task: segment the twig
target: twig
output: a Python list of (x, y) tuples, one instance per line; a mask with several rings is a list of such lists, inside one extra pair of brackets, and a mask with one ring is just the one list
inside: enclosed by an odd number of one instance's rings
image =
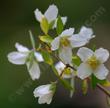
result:
[(66, 67), (70, 67), (71, 69), (76, 70), (74, 67), (68, 64), (66, 64)]
[(97, 84), (97, 87), (102, 91), (108, 96), (110, 97), (110, 92), (102, 86), (99, 84)]

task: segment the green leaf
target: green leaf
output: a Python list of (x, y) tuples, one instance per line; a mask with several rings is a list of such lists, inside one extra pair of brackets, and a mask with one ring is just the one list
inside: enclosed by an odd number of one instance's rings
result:
[(73, 90), (73, 89), (68, 81), (61, 78), (60, 79), (61, 83), (65, 88), (69, 90)]
[(55, 20), (53, 21), (49, 24), (49, 29), (52, 29), (55, 23)]
[(74, 65), (79, 66), (81, 63), (81, 61), (79, 57), (77, 56), (73, 56), (72, 59), (73, 64), (76, 64)]
[(42, 18), (42, 20), (40, 24), (42, 31), (46, 34), (47, 34), (49, 29), (49, 25), (47, 20), (44, 16), (44, 18)]
[(42, 42), (49, 43), (49, 45), (52, 41), (53, 40), (51, 36), (47, 35), (48, 36), (39, 36), (39, 37)]
[(92, 79), (92, 88), (95, 89), (98, 83), (102, 85), (107, 81), (105, 80), (101, 80), (97, 79), (92, 73), (91, 81)]
[(92, 73), (92, 88), (95, 89), (97, 84), (97, 79)]
[(54, 64), (53, 63), (53, 61), (51, 56), (47, 51), (43, 51), (41, 52), (45, 62), (50, 65)]
[(88, 85), (87, 80), (83, 80), (82, 85), (82, 91), (84, 95), (86, 95), (88, 90)]
[(57, 22), (57, 26), (56, 30), (58, 35), (62, 33), (64, 27), (61, 17), (59, 15)]

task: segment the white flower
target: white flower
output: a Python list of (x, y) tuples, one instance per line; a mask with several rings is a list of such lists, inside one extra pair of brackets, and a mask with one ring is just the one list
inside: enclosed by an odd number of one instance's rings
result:
[(66, 65), (65, 66), (62, 62), (58, 62), (55, 66), (56, 70), (57, 70), (59, 75), (64, 71), (63, 75), (61, 76), (64, 78), (71, 78), (72, 76), (73, 70), (69, 68), (69, 67), (65, 69)]
[(43, 85), (38, 87), (33, 91), (35, 92), (33, 92), (35, 97), (39, 97), (38, 102), (40, 104), (44, 104), (45, 103), (50, 104), (52, 100), (56, 87), (56, 85), (54, 84), (46, 84), (48, 85)]
[(93, 32), (91, 28), (87, 28), (83, 26), (78, 34), (74, 34), (70, 39), (71, 41), (71, 45), (74, 49), (76, 47), (80, 47), (86, 45), (90, 40), (91, 39), (95, 37), (93, 34)]
[(35, 15), (36, 19), (40, 22), (42, 22), (42, 19), (45, 18), (46, 18), (49, 24), (53, 21), (55, 21), (57, 17), (58, 11), (57, 7), (53, 4), (52, 6), (51, 4), (44, 14), (40, 13), (42, 12), (38, 10), (40, 9), (36, 9), (35, 11)]
[(91, 29), (84, 27), (82, 27), (80, 33), (78, 34), (74, 34), (73, 36), (74, 30), (74, 28), (67, 29), (63, 31), (60, 35), (53, 40), (51, 44), (51, 48), (52, 50), (56, 50), (59, 49), (59, 56), (64, 63), (65, 61), (65, 64), (71, 64), (72, 58), (72, 48), (79, 47), (83, 46), (88, 43), (90, 39), (94, 37), (95, 36), (92, 36), (93, 33)]
[(92, 50), (85, 47), (83, 47), (79, 49), (77, 54), (81, 59), (83, 62), (84, 63), (81, 63), (77, 70), (77, 76), (81, 78), (82, 79), (84, 79), (88, 77), (92, 74), (94, 74), (98, 79), (103, 80), (107, 77), (109, 70), (105, 67), (103, 63), (106, 62), (109, 57), (109, 53), (108, 50), (101, 48), (97, 49), (94, 53)]
[(71, 64), (72, 56), (72, 47), (70, 46), (71, 40), (68, 39), (73, 35), (74, 31), (74, 28), (72, 28), (64, 30), (61, 34), (52, 41), (51, 45), (51, 49), (54, 50), (60, 49), (59, 52), (59, 56), (62, 61), (66, 63), (64, 64)]
[(27, 48), (23, 46), (18, 43), (16, 43), (15, 46), (17, 50), (17, 51), (12, 52), (8, 54), (8, 60), (12, 63), (17, 65), (21, 65), (26, 64), (27, 66), (27, 68), (32, 79), (34, 80), (39, 78), (40, 76), (40, 69), (38, 63), (38, 62), (42, 62), (43, 60), (43, 59), (40, 53), (32, 51), (33, 50), (30, 50)]

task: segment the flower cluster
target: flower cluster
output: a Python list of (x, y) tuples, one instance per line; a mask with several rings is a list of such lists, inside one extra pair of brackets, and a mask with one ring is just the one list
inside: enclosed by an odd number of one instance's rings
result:
[[(8, 58), (9, 62), (10, 62), (17, 65), (21, 65), (26, 64), (28, 72), (32, 79), (33, 80), (39, 79), (40, 77), (40, 69), (39, 64), (40, 62), (44, 62), (51, 66), (52, 69), (55, 74), (58, 78), (56, 81), (53, 81), (49, 84), (43, 85), (36, 88), (33, 93), (35, 97), (39, 97), (38, 102), (39, 104), (43, 104), (45, 103), (50, 104), (54, 95), (56, 88), (58, 82), (61, 82), (63, 86), (69, 90), (72, 97), (75, 90), (75, 85), (74, 87), (75, 78), (77, 78), (81, 79), (83, 83), (82, 86), (83, 93), (85, 94), (87, 93), (88, 85), (88, 80), (92, 82), (93, 88), (97, 86), (97, 84), (106, 85), (110, 85), (110, 84), (107, 79), (107, 74), (108, 76), (109, 71), (104, 65), (104, 63), (108, 60), (109, 56), (109, 53), (107, 49), (101, 48), (97, 49), (95, 48), (88, 49), (90, 48), (84, 47), (84, 46), (89, 43), (91, 39), (95, 38), (95, 36), (92, 29), (84, 26), (80, 29), (79, 33), (75, 33), (75, 28), (71, 27), (67, 29), (63, 29), (67, 21), (67, 17), (62, 17), (58, 15), (58, 8), (54, 4), (49, 6), (49, 7), (44, 14), (38, 9), (34, 11), (36, 19), (40, 24), (41, 29), (44, 34), (45, 35), (39, 35), (39, 42), (40, 42), (38, 47), (36, 47), (34, 39), (31, 32), (29, 32), (32, 45), (32, 49), (30, 50), (26, 47), (25, 47), (18, 43), (15, 44), (17, 51), (12, 52), (8, 54)], [(53, 30), (53, 34), (56, 33), (56, 36), (51, 36), (52, 34), (48, 31)], [(76, 49), (79, 48), (78, 50), (73, 50)]]

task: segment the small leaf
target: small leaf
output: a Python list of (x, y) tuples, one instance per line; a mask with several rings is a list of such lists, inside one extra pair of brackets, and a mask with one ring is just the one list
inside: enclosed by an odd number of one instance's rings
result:
[(61, 83), (65, 88), (69, 90), (73, 90), (73, 89), (68, 81), (61, 78), (60, 79)]
[(53, 63), (53, 61), (51, 56), (47, 51), (43, 51), (41, 52), (45, 62), (50, 65), (54, 64)]
[(49, 43), (49, 45), (52, 41), (53, 40), (51, 36), (47, 35), (48, 36), (39, 36), (39, 37), (42, 42)]
[(106, 80), (101, 80), (97, 79), (92, 73), (92, 78), (91, 76), (92, 82), (92, 88), (95, 89), (98, 83), (102, 85), (103, 84), (104, 84)]
[(79, 57), (77, 56), (73, 56), (72, 59), (73, 64), (76, 64), (74, 65), (79, 66), (81, 63), (81, 61)]
[(42, 31), (46, 34), (47, 34), (49, 29), (49, 25), (47, 20), (44, 16), (44, 18), (42, 18), (42, 20), (40, 24)]
[(55, 23), (55, 20), (53, 21), (49, 24), (49, 29), (52, 29)]
[(97, 84), (97, 80), (96, 77), (92, 74), (92, 79), (91, 77), (92, 81), (92, 87), (94, 90)]
[(82, 91), (84, 95), (86, 95), (88, 90), (88, 85), (87, 80), (83, 80), (82, 85)]
[(102, 85), (106, 87), (110, 87), (110, 82), (107, 80), (105, 80), (105, 81)]
[(57, 22), (57, 26), (56, 30), (58, 35), (62, 33), (64, 27), (61, 17), (59, 15)]

